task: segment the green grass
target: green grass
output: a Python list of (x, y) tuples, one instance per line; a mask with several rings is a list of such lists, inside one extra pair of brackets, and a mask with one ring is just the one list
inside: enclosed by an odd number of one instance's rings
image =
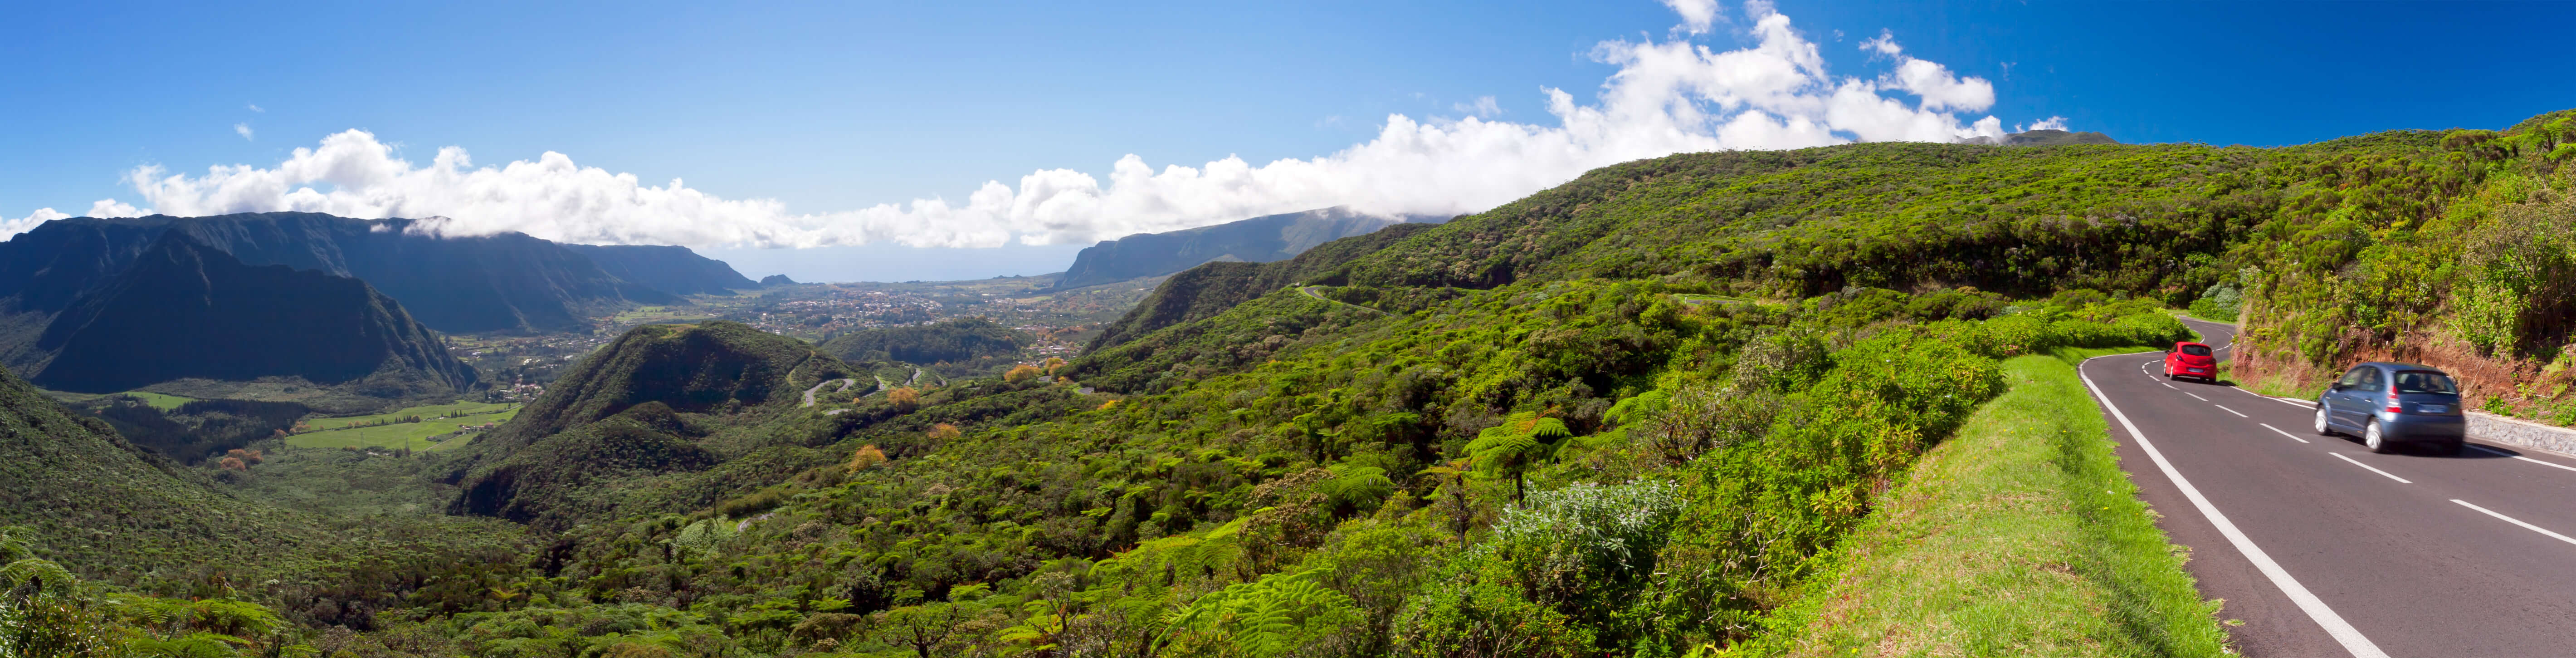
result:
[(2061, 350), (2051, 355), (2017, 357), (2004, 363), (2010, 391), (1982, 407), (1957, 436), (1932, 449), (1886, 498), (1888, 502), (1837, 551), (1831, 573), (1776, 616), (1781, 631), (1745, 653), (1818, 656), (1879, 655), (2226, 656), (2226, 634), (2184, 570), (2185, 550), (2169, 543), (2121, 470), (2104, 420), (2070, 364), (2095, 355), (2138, 349)]
[(198, 400), (194, 398), (141, 391), (130, 391), (123, 394), (141, 399), (151, 406), (164, 411), (169, 411), (187, 403)]
[(121, 393), (101, 394), (87, 394), (48, 390), (42, 390), (44, 395), (67, 403), (81, 402), (103, 397), (121, 396), (131, 396), (143, 400), (147, 404), (163, 411), (169, 411), (187, 403), (197, 401), (196, 398), (141, 391), (129, 391)]
[[(438, 450), (463, 443), (453, 440), (436, 444), (428, 443), (427, 438), (454, 432), (461, 426), (505, 422), (517, 414), (518, 409), (507, 403), (459, 403), (408, 408), (390, 413), (366, 416), (310, 419), (306, 422), (322, 430), (289, 436), (286, 441), (289, 446), (303, 448), (377, 447), (387, 449), (406, 447), (422, 450)], [(396, 420), (413, 415), (422, 416), (423, 422), (401, 423), (349, 429), (340, 429), (352, 423), (370, 423)], [(467, 413), (461, 418), (436, 418)]]

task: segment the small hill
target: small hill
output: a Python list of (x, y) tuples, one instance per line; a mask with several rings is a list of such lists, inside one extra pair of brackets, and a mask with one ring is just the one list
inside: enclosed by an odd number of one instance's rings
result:
[(1210, 226), (1162, 233), (1139, 234), (1102, 242), (1081, 251), (1055, 288), (1075, 288), (1174, 273), (1208, 262), (1270, 262), (1288, 259), (1320, 244), (1347, 237), (1368, 234), (1403, 221), (1361, 214), (1337, 207), (1253, 218)]
[(760, 285), (765, 286), (798, 285), (797, 282), (783, 274), (773, 274), (765, 277), (760, 280)]
[(1002, 325), (985, 318), (972, 316), (945, 320), (932, 324), (860, 330), (833, 337), (820, 345), (821, 350), (848, 362), (897, 361), (916, 364), (958, 363), (969, 364), (981, 361), (1010, 359), (1036, 341), (1036, 337), (1024, 331)]
[(736, 322), (710, 321), (699, 325), (641, 325), (573, 366), (514, 419), (469, 446), (471, 461), (453, 477), (464, 489), (450, 506), (451, 513), (496, 516), (524, 521), (565, 514), (581, 483), (610, 471), (641, 475), (707, 468), (724, 458), (691, 442), (710, 434), (704, 427), (749, 425), (761, 415), (795, 408), (805, 388), (855, 371), (800, 340), (764, 332)]
[(1339, 284), (1343, 265), (1392, 246), (1405, 238), (1433, 228), (1433, 224), (1409, 223), (1389, 226), (1381, 230), (1329, 242), (1284, 261), (1265, 263), (1212, 262), (1191, 268), (1167, 280), (1126, 315), (1110, 325), (1085, 350), (1090, 353), (1127, 342), (1165, 327), (1214, 316), (1229, 308), (1288, 286), (1312, 283)]
[(726, 263), (704, 257), (683, 246), (563, 244), (567, 248), (589, 257), (605, 271), (623, 280), (674, 294), (727, 294), (734, 290), (755, 289), (760, 285), (743, 276)]
[(400, 304), (357, 279), (279, 265), (251, 266), (177, 232), (165, 233), (124, 270), (65, 309), (41, 334), (34, 347), (50, 354), (32, 380), (47, 387), (74, 392), (107, 393), (189, 378), (236, 381), (288, 377), (324, 386), (360, 384), (370, 396), (392, 398), (463, 391), (477, 379), (473, 371), (447, 353), (443, 341), (411, 318)]

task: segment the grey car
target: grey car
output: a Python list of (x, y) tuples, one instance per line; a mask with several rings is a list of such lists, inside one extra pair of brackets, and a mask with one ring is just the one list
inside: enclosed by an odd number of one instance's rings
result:
[(2324, 436), (2347, 432), (2357, 435), (2371, 451), (2385, 454), (2401, 444), (2432, 444), (2445, 454), (2458, 455), (2464, 444), (2466, 423), (2461, 414), (2459, 393), (2451, 377), (2435, 368), (2411, 363), (2370, 362), (2353, 366), (2321, 395), (2313, 429)]

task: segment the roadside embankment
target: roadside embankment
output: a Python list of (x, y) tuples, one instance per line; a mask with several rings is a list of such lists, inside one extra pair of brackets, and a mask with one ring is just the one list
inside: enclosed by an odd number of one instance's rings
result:
[(1884, 497), (1887, 502), (1837, 550), (1826, 576), (1775, 615), (1779, 634), (1741, 650), (1744, 654), (1810, 656), (1895, 655), (2226, 656), (2226, 634), (2214, 616), (2218, 604), (2202, 600), (2184, 566), (2186, 550), (2170, 543), (2120, 468), (2105, 421), (2070, 365), (2090, 356), (2132, 350), (2059, 350), (2055, 356), (2023, 356), (2004, 362), (2009, 391), (1981, 407), (1955, 437), (1935, 447)]

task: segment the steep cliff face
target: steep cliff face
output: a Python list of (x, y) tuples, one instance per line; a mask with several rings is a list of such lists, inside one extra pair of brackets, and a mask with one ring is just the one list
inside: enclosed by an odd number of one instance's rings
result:
[(699, 255), (687, 247), (643, 245), (599, 245), (565, 244), (566, 248), (589, 257), (605, 271), (623, 280), (673, 294), (727, 294), (734, 290), (755, 289), (759, 284), (743, 276), (726, 263)]
[(1132, 235), (1085, 248), (1055, 287), (1072, 288), (1174, 273), (1208, 262), (1269, 262), (1289, 259), (1315, 246), (1343, 238), (1371, 233), (1402, 221), (1361, 214), (1341, 208), (1323, 209), (1258, 217), (1217, 225), (1164, 233)]
[(591, 258), (563, 245), (514, 232), (477, 237), (437, 237), (413, 231), (417, 220), (360, 220), (313, 213), (259, 213), (169, 220), (170, 228), (254, 265), (278, 264), (362, 279), (401, 302), (427, 326), (450, 333), (505, 331), (574, 331), (587, 328), (587, 317), (635, 303), (661, 304), (679, 301), (674, 294), (612, 275)]
[[(15, 330), (44, 324), (69, 305), (71, 299), (117, 275), (164, 233), (178, 233), (250, 265), (279, 265), (360, 279), (400, 302), (422, 323), (444, 333), (586, 330), (588, 317), (639, 303), (677, 303), (677, 295), (738, 282), (739, 274), (724, 280), (730, 269), (677, 248), (615, 248), (581, 250), (514, 232), (478, 237), (442, 238), (415, 231), (415, 219), (362, 220), (311, 213), (254, 213), (208, 217), (80, 218), (51, 221), (0, 245), (0, 358), (12, 358)], [(653, 282), (623, 279), (585, 251), (605, 254), (625, 271)], [(691, 288), (668, 292), (655, 285)]]
[(50, 355), (33, 381), (55, 389), (85, 392), (115, 392), (177, 379), (251, 380), (266, 377), (300, 378), (323, 386), (366, 380), (394, 390), (389, 398), (417, 392), (463, 390), (475, 381), (473, 370), (448, 355), (441, 340), (407, 314), (402, 305), (357, 279), (279, 265), (252, 266), (179, 233), (168, 231), (123, 270), (64, 309), (33, 343), (36, 349)]

